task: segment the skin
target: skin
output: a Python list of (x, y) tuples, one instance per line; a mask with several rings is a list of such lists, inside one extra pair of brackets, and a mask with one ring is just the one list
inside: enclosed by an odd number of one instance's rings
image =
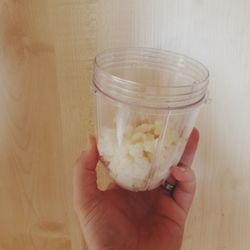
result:
[(83, 152), (77, 161), (74, 173), (74, 206), (87, 244), (90, 250), (176, 250), (180, 250), (182, 242), (186, 218), (194, 196), (196, 183), (194, 173), (190, 167), (193, 161), (199, 138), (198, 130), (194, 129), (190, 137), (180, 163), (176, 166), (171, 168), (171, 175), (167, 181), (176, 185), (176, 190), (171, 198), (164, 189), (160, 187), (152, 191), (138, 192), (133, 192), (125, 190), (113, 184), (105, 191), (101, 191), (97, 188), (96, 179), (96, 166), (99, 159), (95, 138), (91, 136), (89, 149)]

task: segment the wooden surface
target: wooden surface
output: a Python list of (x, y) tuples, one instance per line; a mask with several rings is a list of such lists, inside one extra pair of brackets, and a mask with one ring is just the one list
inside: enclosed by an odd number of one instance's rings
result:
[[(72, 168), (76, 157), (86, 144), (88, 134), (94, 131), (93, 101), (90, 91), (92, 61), (95, 54), (105, 48), (131, 45), (164, 48), (184, 53), (202, 61), (209, 67), (211, 74), (210, 94), (212, 102), (203, 109), (197, 124), (201, 133), (201, 142), (194, 166), (197, 174), (198, 189), (188, 222), (182, 250), (250, 250), (250, 164), (250, 2), (246, 0), (233, 1), (201, 0), (172, 1), (166, 0), (133, 1), (111, 0), (100, 1), (94, 0), (0, 0), (0, 204), (0, 250), (73, 250), (86, 249), (72, 207)], [(101, 176), (100, 182), (105, 182), (105, 178)]]

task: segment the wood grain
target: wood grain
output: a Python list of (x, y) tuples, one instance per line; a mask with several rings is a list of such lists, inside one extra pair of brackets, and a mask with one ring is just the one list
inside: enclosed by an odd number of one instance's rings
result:
[[(176, 1), (164, 0), (133, 1), (109, 0), (103, 1), (91, 0), (0, 0), (0, 191), (0, 250), (56, 250), (73, 250), (86, 249), (72, 206), (72, 170), (76, 157), (86, 145), (88, 134), (94, 133), (94, 125), (93, 98), (90, 91), (92, 68), (92, 62), (94, 55), (105, 48), (127, 46), (142, 46), (162, 48), (181, 52), (200, 60), (209, 67), (211, 75), (210, 93), (212, 102), (204, 107), (197, 123), (201, 133), (201, 142), (194, 166), (197, 174), (198, 188), (186, 229), (183, 250), (248, 250), (250, 242), (249, 238), (250, 224), (250, 170), (249, 166), (250, 158), (250, 59), (250, 3), (246, 0), (233, 1), (199, 0)], [(107, 181), (103, 173), (99, 171), (101, 186)]]

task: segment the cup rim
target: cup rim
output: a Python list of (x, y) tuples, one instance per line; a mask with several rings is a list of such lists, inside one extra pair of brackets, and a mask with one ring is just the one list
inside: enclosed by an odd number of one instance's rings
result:
[[(114, 75), (103, 69), (98, 60), (101, 56), (107, 55), (116, 52), (122, 52), (132, 50), (143, 50), (148, 52), (152, 52), (161, 54), (170, 55), (178, 57), (182, 57), (184, 60), (192, 62), (201, 67), (206, 73), (204, 79), (198, 83), (196, 84), (201, 84), (209, 80), (210, 74), (208, 69), (204, 64), (197, 60), (187, 55), (172, 51), (155, 48), (147, 47), (118, 47), (116, 48), (112, 48), (106, 49), (101, 52), (95, 56), (94, 60), (94, 64), (97, 69), (101, 71), (105, 74), (109, 76), (111, 78), (118, 80), (122, 82), (126, 82), (136, 84), (142, 84), (139, 82), (125, 79)], [(183, 85), (173, 86), (169, 86), (166, 88), (177, 88), (188, 87), (191, 85), (189, 84), (181, 84)], [(150, 87), (154, 87), (153, 83), (152, 85), (147, 85)]]

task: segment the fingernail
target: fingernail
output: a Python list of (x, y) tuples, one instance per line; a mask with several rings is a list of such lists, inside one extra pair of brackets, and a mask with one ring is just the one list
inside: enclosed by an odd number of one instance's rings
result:
[(170, 171), (177, 167), (178, 166), (171, 166), (170, 169)]
[(186, 167), (183, 167), (177, 166), (178, 169), (183, 172), (186, 172)]

